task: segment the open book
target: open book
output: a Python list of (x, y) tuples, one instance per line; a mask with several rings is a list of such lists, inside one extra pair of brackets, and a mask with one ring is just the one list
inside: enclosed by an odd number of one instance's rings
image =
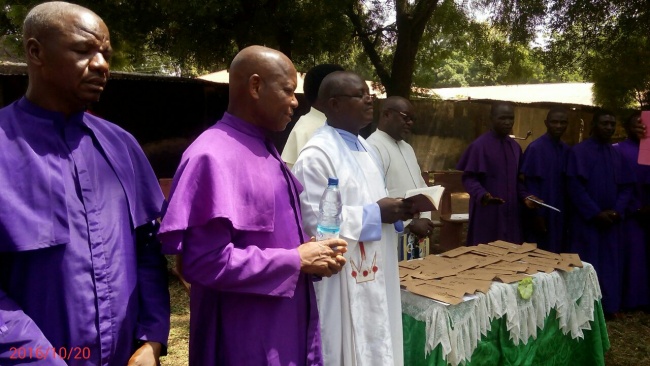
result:
[(443, 192), (444, 192), (444, 187), (439, 185), (428, 187), (409, 190), (405, 193), (405, 199), (413, 203), (413, 212), (425, 212), (438, 210)]

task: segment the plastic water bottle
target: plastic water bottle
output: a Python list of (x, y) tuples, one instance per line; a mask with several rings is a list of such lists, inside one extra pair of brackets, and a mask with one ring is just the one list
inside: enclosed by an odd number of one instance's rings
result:
[(341, 219), (342, 203), (341, 196), (338, 186), (338, 178), (334, 178), (330, 177), (328, 180), (328, 185), (321, 198), (319, 206), (319, 214), (317, 226), (317, 240), (319, 241), (332, 238), (338, 238), (339, 236)]

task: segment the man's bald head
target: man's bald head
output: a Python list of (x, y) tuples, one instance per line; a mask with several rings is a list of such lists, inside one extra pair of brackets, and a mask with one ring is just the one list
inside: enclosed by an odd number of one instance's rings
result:
[(23, 23), (23, 45), (26, 46), (29, 39), (34, 38), (43, 41), (48, 37), (54, 34), (61, 32), (65, 24), (68, 15), (84, 13), (90, 14), (98, 19), (102, 19), (98, 15), (86, 8), (79, 5), (60, 1), (53, 1), (40, 4), (31, 9), (28, 13)]
[(362, 78), (355, 73), (347, 71), (339, 71), (332, 73), (325, 77), (319, 90), (319, 100), (325, 107), (325, 114), (331, 126), (342, 129), (358, 135), (359, 130), (372, 122), (373, 112), (373, 99), (369, 92), (368, 86)]
[(382, 102), (382, 110), (378, 125), (378, 129), (384, 132), (397, 141), (403, 140), (405, 138), (410, 134), (411, 128), (415, 121), (413, 106), (408, 99), (398, 96), (391, 96)]
[(290, 121), (293, 113), (298, 104), (294, 94), (297, 83), (297, 77), (295, 68), (289, 58), (280, 52), (263, 46), (251, 46), (244, 49), (237, 54), (231, 63), (229, 73), (229, 101), (228, 112), (255, 125), (274, 131), (282, 131)]

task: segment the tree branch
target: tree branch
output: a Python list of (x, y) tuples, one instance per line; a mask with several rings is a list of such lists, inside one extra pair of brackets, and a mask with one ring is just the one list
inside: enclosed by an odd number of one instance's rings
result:
[(362, 21), (360, 16), (355, 11), (354, 6), (352, 3), (346, 10), (346, 14), (350, 20), (355, 30), (355, 32), (359, 38), (364, 49), (375, 69), (382, 83), (385, 85), (391, 84), (391, 77), (383, 63), (373, 43), (366, 32), (364, 32)]

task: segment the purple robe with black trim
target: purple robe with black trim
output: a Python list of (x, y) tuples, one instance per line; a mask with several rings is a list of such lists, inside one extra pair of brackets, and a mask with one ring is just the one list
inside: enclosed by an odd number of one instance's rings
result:
[(568, 155), (566, 172), (567, 184), (567, 194), (571, 203), (569, 209), (568, 244), (570, 251), (578, 253), (583, 261), (591, 263), (597, 272), (603, 295), (602, 303), (605, 313), (615, 313), (621, 309), (623, 282), (623, 255), (626, 245), (622, 236), (622, 222), (607, 228), (595, 222), (594, 218), (603, 210), (614, 210), (624, 217), (626, 210), (632, 197), (634, 178), (633, 173), (621, 155), (612, 145), (600, 143), (594, 138), (590, 138), (571, 148)]
[(51, 350), (46, 356), (37, 356), (36, 350), (57, 349), (57, 353), (74, 352), (67, 365), (125, 365), (134, 350), (135, 340), (149, 340), (166, 344), (169, 331), (169, 299), (165, 262), (158, 246), (145, 242), (136, 242), (136, 227), (147, 224), (159, 217), (164, 199), (156, 178), (141, 149), (133, 137), (117, 126), (82, 111), (67, 118), (62, 114), (42, 109), (23, 98), (0, 111), (0, 176), (4, 179), (0, 189), (0, 365), (11, 365), (28, 360), (11, 360), (11, 347), (32, 348), (32, 364), (66, 365), (60, 358), (54, 358)]
[(629, 164), (631, 168), (635, 173), (636, 183), (633, 197), (626, 211), (626, 217), (623, 223), (624, 267), (623, 280), (624, 285), (623, 294), (623, 308), (628, 309), (633, 309), (648, 305), (650, 301), (650, 291), (648, 279), (648, 266), (647, 247), (650, 242), (650, 222), (641, 223), (638, 217), (634, 217), (633, 213), (641, 207), (650, 205), (650, 166), (638, 164), (639, 142), (628, 139), (614, 145)]
[(296, 247), (309, 239), (302, 230), (299, 196), (302, 186), (289, 171), (263, 130), (226, 112), (222, 119), (199, 136), (185, 152), (172, 184), (169, 205), (162, 222), (159, 236), (168, 253), (183, 253), (183, 274), (192, 285), (190, 307), (190, 365), (321, 365), (322, 361), (318, 313), (312, 278), (300, 271), (300, 257)]
[[(489, 131), (472, 142), (461, 158), (457, 165), (457, 169), (464, 172), (462, 178), (463, 184), (470, 197), (469, 227), (467, 241), (467, 245), (476, 245), (482, 243), (487, 243), (497, 240), (503, 240), (518, 244), (523, 242), (520, 215), (521, 208), (518, 200), (526, 196), (525, 189), (518, 179), (518, 172), (521, 148), (513, 139), (508, 136), (501, 138), (493, 131)], [(481, 205), (481, 199), (484, 194), (489, 192), (492, 196), (504, 199), (505, 203), (498, 205)]]
[[(565, 194), (564, 173), (567, 154), (569, 147), (563, 141), (555, 140), (548, 134), (544, 134), (529, 145), (523, 155), (520, 170), (525, 179), (526, 191), (530, 194), (534, 195), (553, 207), (557, 208), (562, 212), (558, 212), (542, 206), (535, 209), (525, 215), (526, 221), (524, 228), (524, 239), (528, 242), (537, 243), (540, 248), (557, 253), (561, 253), (564, 240), (565, 200)], [(543, 234), (535, 231), (533, 226), (536, 216), (540, 216), (545, 220), (547, 233)]]

